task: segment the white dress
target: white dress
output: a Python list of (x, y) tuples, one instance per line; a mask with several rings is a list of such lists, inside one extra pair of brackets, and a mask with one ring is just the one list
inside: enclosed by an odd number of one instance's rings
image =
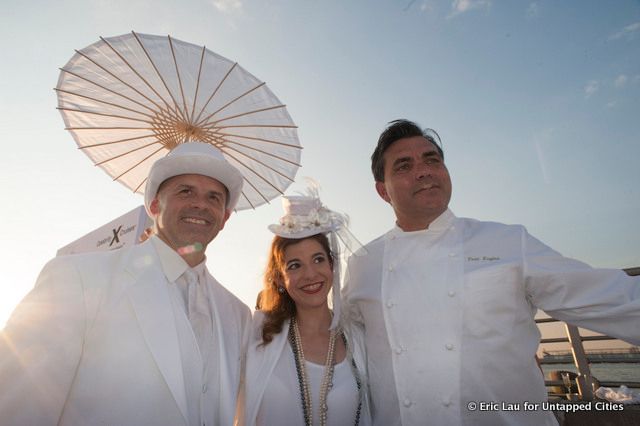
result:
[[(300, 391), (293, 352), (290, 345), (286, 345), (267, 384), (258, 412), (256, 425), (260, 426), (283, 425), (304, 425), (303, 411)], [(328, 411), (327, 418), (327, 425), (332, 426), (354, 425), (358, 402), (358, 390), (350, 363), (346, 357), (343, 361), (335, 365), (331, 391), (328, 393), (327, 400)], [(319, 408), (320, 388), (326, 366), (305, 361), (307, 377), (309, 383), (312, 402), (313, 425), (319, 424)]]
[[(256, 311), (253, 320), (253, 331), (247, 353), (245, 373), (241, 389), (239, 408), (236, 425), (304, 425), (302, 403), (294, 356), (288, 340), (289, 321), (285, 321), (281, 332), (273, 336), (273, 340), (267, 345), (262, 345), (261, 326), (265, 315), (260, 311)], [(328, 392), (327, 403), (328, 407), (327, 424), (335, 426), (346, 426), (355, 424), (355, 419), (358, 402), (358, 392), (351, 364), (351, 358), (355, 361), (361, 380), (361, 407), (359, 425), (364, 426), (371, 425), (368, 390), (366, 375), (366, 361), (362, 331), (357, 326), (346, 328), (345, 334), (349, 348), (348, 356), (340, 363), (335, 366), (332, 389)], [(308, 380), (311, 384), (312, 409), (314, 413), (314, 424), (319, 424), (317, 411), (320, 385), (324, 371), (324, 366), (306, 362)]]

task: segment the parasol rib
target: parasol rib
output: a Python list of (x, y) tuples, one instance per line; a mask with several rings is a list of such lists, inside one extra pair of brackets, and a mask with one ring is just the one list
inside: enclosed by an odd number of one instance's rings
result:
[[(101, 69), (117, 80), (121, 83), (129, 88), (150, 102), (159, 109), (163, 109), (157, 103), (134, 87), (120, 78), (98, 63), (87, 55), (80, 51), (76, 50), (77, 53)], [(164, 102), (167, 107), (169, 107), (161, 96), (156, 93), (157, 96)], [(109, 44), (105, 42), (109, 47), (113, 49)], [(119, 53), (115, 53), (120, 57)]]
[(162, 147), (157, 150), (148, 156), (138, 162), (133, 166), (122, 173), (118, 176), (113, 179), (114, 181), (119, 179), (124, 175), (135, 168), (148, 159), (163, 149), (165, 148), (163, 147)]
[(201, 115), (205, 110), (209, 103), (211, 101), (222, 85), (226, 80), (230, 74), (236, 67), (238, 65), (236, 61), (227, 72), (220, 82), (218, 84), (201, 109), (198, 115), (194, 121), (196, 122), (196, 125), (199, 125)]
[(193, 119), (193, 115), (195, 115), (196, 102), (198, 97), (201, 75), (206, 49), (205, 45), (204, 47), (203, 45), (199, 66), (197, 78), (196, 82), (196, 86), (193, 100), (191, 114), (191, 119)]
[(285, 146), (298, 149), (303, 149), (303, 147), (299, 145), (288, 144), (286, 143), (269, 139), (254, 137), (236, 134), (216, 132), (217, 135), (226, 136), (236, 137), (244, 139), (253, 140), (273, 144)]
[(222, 150), (232, 150), (239, 153), (252, 160), (262, 165), (266, 168), (270, 169), (274, 172), (293, 182), (289, 176), (283, 174), (277, 170), (268, 165), (264, 163), (260, 160), (243, 151), (237, 149), (229, 145), (232, 144), (239, 145), (246, 148), (251, 152), (259, 152), (266, 155), (271, 157), (299, 167), (302, 167), (298, 164), (290, 160), (268, 152), (232, 141), (223, 139), (215, 138), (214, 140), (220, 142), (215, 144), (217, 146)]
[(258, 85), (248, 90), (230, 101), (217, 110), (210, 114), (205, 118), (199, 121), (196, 125), (200, 126), (206, 122), (208, 122), (211, 117), (212, 117), (219, 112), (223, 110), (240, 99), (258, 89), (266, 84), (267, 83), (263, 82)]
[(69, 95), (78, 97), (90, 100), (94, 102), (111, 106), (125, 110), (131, 112), (146, 116), (150, 118), (154, 118), (152, 116), (146, 113), (114, 103), (102, 100), (85, 95), (66, 90), (55, 88), (55, 91), (65, 93)]
[(252, 125), (233, 125), (221, 126), (217, 126), (218, 129), (235, 128), (292, 128), (296, 129), (299, 127), (295, 125), (281, 125), (273, 124), (275, 125), (263, 124), (254, 124)]
[[(159, 94), (157, 90), (124, 58), (121, 53), (112, 46), (107, 40), (102, 37), (99, 37), (120, 59), (158, 98), (162, 101), (169, 111), (174, 112), (177, 119), (184, 118), (180, 115), (178, 110), (172, 109), (172, 107), (166, 100), (163, 96)], [(146, 50), (142, 47), (143, 52), (148, 56)], [(158, 109), (162, 109), (157, 104)], [(155, 64), (152, 63), (155, 69)], [(174, 103), (174, 107), (176, 107), (175, 102)], [(133, 35), (137, 38), (136, 34)], [(139, 39), (138, 41), (139, 45), (140, 43)], [(172, 95), (169, 93), (170, 97)]]
[(140, 122), (148, 124), (153, 124), (149, 121), (136, 118), (117, 115), (113, 114), (103, 113), (85, 110), (80, 110), (71, 108), (63, 107), (58, 107), (55, 109), (62, 110), (72, 112), (76, 112), (85, 114), (103, 116), (105, 117), (116, 118), (132, 121)]
[(140, 187), (146, 182), (148, 178), (145, 177), (142, 181), (133, 191), (134, 193), (138, 191), (139, 191)]
[(160, 143), (155, 141), (150, 143), (133, 149), (120, 154), (116, 156), (111, 157), (105, 160), (95, 163), (96, 166), (98, 166), (108, 162), (132, 153), (153, 145)]
[[(254, 170), (242, 161), (241, 161), (233, 155), (228, 152), (229, 151), (224, 151), (225, 155), (233, 159), (239, 164), (241, 165), (254, 174), (274, 189), (282, 195), (284, 195), (284, 193), (267, 179), (259, 173), (258, 172)], [(263, 198), (264, 198), (267, 203), (268, 201), (260, 191), (258, 191)], [(249, 182), (248, 179), (247, 182)]]
[[(218, 123), (236, 118), (250, 115), (258, 113), (272, 110), (285, 108), (287, 106), (280, 104), (282, 105), (278, 105), (250, 111), (219, 119), (212, 123), (216, 127)], [(208, 128), (212, 126), (204, 126), (204, 128)]]
[[(96, 86), (108, 92), (121, 97), (144, 108), (145, 108), (152, 112), (156, 112), (152, 108), (142, 103), (120, 93), (99, 84), (80, 75), (60, 67), (61, 71), (72, 75), (80, 79)], [(131, 88), (147, 100), (160, 109), (160, 106), (155, 103), (155, 102), (133, 88)]]
[[(153, 68), (163, 84), (171, 99), (173, 103), (175, 110), (180, 116), (184, 120), (188, 120), (184, 115), (184, 111), (180, 110), (179, 106), (167, 84), (164, 77), (160, 72), (155, 63), (151, 58), (151, 57), (144, 45), (136, 33), (132, 31), (132, 33), (151, 64)], [(150, 83), (147, 81), (138, 73), (134, 70), (139, 77), (143, 79), (146, 84), (151, 87)], [(133, 69), (129, 63), (126, 64), (129, 66), (133, 71)], [(168, 37), (170, 41), (170, 37), (168, 36)], [(169, 105), (166, 106), (169, 107)]]
[(167, 148), (174, 147), (184, 141), (183, 135), (173, 129), (169, 128), (164, 128), (157, 131), (159, 140), (160, 139), (166, 144)]
[(234, 141), (226, 139), (225, 142), (226, 142), (226, 146), (229, 146), (229, 144), (233, 144), (241, 146), (250, 150), (256, 151), (266, 155), (296, 166), (301, 167), (301, 164), (299, 164), (288, 159), (279, 156), (269, 152), (253, 147)]
[(179, 86), (184, 108), (184, 114), (186, 114), (186, 118), (187, 122), (191, 123), (191, 118), (189, 114), (188, 108), (186, 104), (186, 100), (185, 96), (181, 77), (176, 59), (175, 52), (172, 40), (170, 36), (167, 36), (169, 43), (174, 64)]
[[(245, 176), (244, 178), (244, 182), (245, 182), (252, 187), (257, 194), (259, 194), (262, 199), (266, 201), (265, 202), (269, 204), (269, 200), (263, 195), (261, 191), (257, 189), (253, 183), (248, 179)], [(245, 193), (245, 191), (242, 191), (242, 193), (248, 201), (248, 198)], [(249, 202), (252, 206), (255, 210), (255, 208), (251, 202)]]
[(248, 196), (242, 190), (241, 194), (242, 196), (245, 200), (250, 206), (251, 208), (255, 210), (255, 207), (253, 203), (252, 204)]
[(293, 183), (294, 181), (293, 179), (270, 166), (258, 159), (253, 157), (250, 155), (232, 147), (225, 145), (226, 149), (231, 150), (240, 154), (260, 164), (266, 168), (272, 171)]
[(115, 144), (124, 142), (128, 142), (133, 140), (137, 140), (144, 139), (150, 137), (155, 137), (154, 133), (147, 135), (142, 136), (123, 139), (113, 141), (105, 142), (89, 145), (80, 146), (77, 148), (82, 149), (84, 149), (97, 147), (107, 145)]
[(150, 130), (154, 131), (154, 128), (140, 127), (127, 127), (120, 126), (116, 127), (65, 127), (65, 130)]

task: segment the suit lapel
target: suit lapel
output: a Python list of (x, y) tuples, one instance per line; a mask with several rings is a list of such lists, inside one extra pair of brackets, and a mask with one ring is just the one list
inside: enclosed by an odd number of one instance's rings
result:
[(137, 320), (145, 339), (146, 343), (158, 366), (181, 411), (186, 423), (188, 418), (186, 395), (178, 337), (173, 310), (166, 278), (163, 272), (156, 252), (151, 243), (148, 242), (132, 249), (131, 259), (126, 268), (131, 281), (128, 286), (128, 293), (136, 315)]
[(264, 317), (261, 311), (254, 314), (259, 318), (254, 317), (252, 342), (250, 344), (249, 353), (247, 357), (246, 377), (251, 379), (251, 383), (247, 383), (246, 394), (247, 399), (246, 403), (250, 411), (246, 420), (248, 424), (254, 424), (257, 417), (258, 410), (261, 402), (268, 382), (285, 348), (288, 341), (289, 326), (290, 324), (289, 320), (285, 321), (281, 332), (273, 336), (273, 340), (267, 346), (261, 346), (261, 331), (259, 334)]

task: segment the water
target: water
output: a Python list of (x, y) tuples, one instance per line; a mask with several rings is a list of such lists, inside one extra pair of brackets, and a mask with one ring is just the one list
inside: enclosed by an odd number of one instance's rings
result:
[[(640, 382), (640, 364), (634, 363), (593, 363), (595, 364), (590, 364), (591, 374), (598, 379), (604, 381)], [(553, 370), (564, 370), (578, 373), (574, 364), (543, 364), (542, 368), (545, 374), (545, 378), (549, 380), (549, 372)]]

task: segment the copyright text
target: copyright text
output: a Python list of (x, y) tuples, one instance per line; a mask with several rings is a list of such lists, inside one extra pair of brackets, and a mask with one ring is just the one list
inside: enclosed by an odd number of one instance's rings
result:
[(537, 410), (550, 411), (574, 412), (581, 411), (623, 411), (624, 405), (620, 403), (616, 403), (605, 401), (599, 401), (595, 402), (589, 401), (573, 403), (546, 402), (529, 402), (527, 401), (514, 403), (512, 402), (497, 402), (475, 401), (469, 401), (466, 408), (470, 411), (539, 411)]

